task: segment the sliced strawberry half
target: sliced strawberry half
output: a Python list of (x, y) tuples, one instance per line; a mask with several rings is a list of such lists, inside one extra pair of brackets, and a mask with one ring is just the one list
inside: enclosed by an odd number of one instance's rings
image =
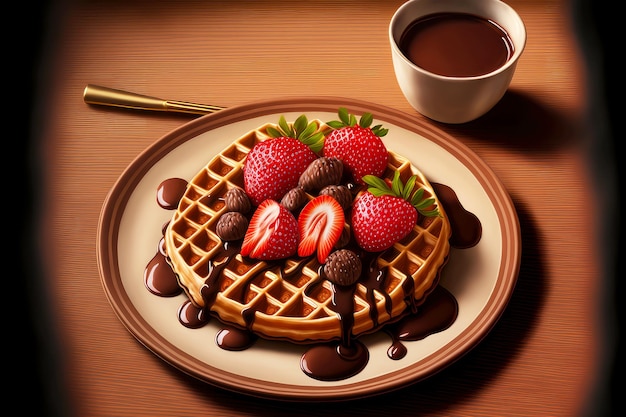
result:
[(298, 255), (303, 257), (311, 255), (317, 251), (317, 258), (320, 263), (325, 263), (328, 256), (339, 239), (342, 233), (345, 222), (345, 216), (340, 204), (332, 197), (328, 195), (320, 195), (307, 203), (302, 210), (298, 219), (299, 236)]
[(275, 201), (269, 199), (264, 201), (258, 206), (251, 219), (242, 244), (241, 251), (241, 255), (261, 260), (271, 260), (287, 258), (295, 254), (298, 247), (298, 222), (292, 213)]

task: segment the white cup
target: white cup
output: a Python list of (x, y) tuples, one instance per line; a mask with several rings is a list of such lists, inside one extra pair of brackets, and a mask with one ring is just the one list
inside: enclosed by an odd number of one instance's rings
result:
[[(428, 118), (444, 123), (457, 124), (472, 121), (489, 111), (504, 95), (510, 84), (518, 61), (524, 49), (526, 40), (526, 31), (523, 21), (515, 10), (501, 0), (409, 0), (397, 9), (390, 22), (389, 35), (394, 69), (398, 84), (406, 98), (413, 108)], [(507, 32), (513, 45), (513, 52), (509, 59), (500, 67), (493, 71), (483, 75), (462, 77), (439, 75), (419, 67), (403, 54), (399, 45), (403, 33), (416, 19), (433, 14), (443, 12), (464, 13), (483, 17), (496, 23)]]

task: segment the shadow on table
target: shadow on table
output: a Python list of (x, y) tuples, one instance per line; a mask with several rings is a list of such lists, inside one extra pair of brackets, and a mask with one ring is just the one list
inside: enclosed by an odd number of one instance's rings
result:
[(504, 148), (527, 153), (549, 153), (566, 149), (578, 145), (581, 137), (580, 129), (583, 124), (583, 120), (568, 120), (555, 109), (544, 103), (539, 102), (522, 91), (509, 90), (497, 105), (485, 115), (471, 122), (459, 125), (450, 125), (432, 122), (454, 136), (457, 132), (465, 136), (471, 136), (477, 140)]

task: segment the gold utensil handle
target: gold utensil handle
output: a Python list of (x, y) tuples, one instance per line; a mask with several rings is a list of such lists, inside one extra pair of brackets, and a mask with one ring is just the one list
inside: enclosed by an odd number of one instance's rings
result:
[(92, 104), (128, 108), (133, 109), (159, 111), (169, 111), (196, 114), (209, 114), (223, 109), (224, 107), (187, 102), (181, 101), (167, 100), (111, 88), (88, 84), (84, 90), (83, 97), (85, 103)]

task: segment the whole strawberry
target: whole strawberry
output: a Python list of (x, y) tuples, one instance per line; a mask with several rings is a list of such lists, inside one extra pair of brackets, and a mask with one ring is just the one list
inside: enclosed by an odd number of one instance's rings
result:
[(326, 123), (333, 129), (326, 137), (324, 141), (323, 154), (327, 157), (335, 157), (341, 160), (346, 170), (357, 184), (364, 185), (362, 177), (366, 175), (382, 176), (387, 166), (388, 152), (381, 138), (387, 134), (388, 130), (379, 125), (370, 128), (373, 118), (372, 114), (364, 113), (358, 122), (355, 115), (350, 114), (344, 107), (338, 110), (339, 120)]
[(244, 181), (244, 188), (253, 205), (258, 206), (262, 201), (269, 199), (280, 201), (287, 192), (297, 186), (299, 178), (313, 160), (319, 156), (315, 153), (322, 149), (323, 133), (319, 132), (317, 123), (313, 122), (309, 123), (303, 114), (292, 125), (288, 124), (282, 115), (276, 128), (267, 128), (271, 138), (258, 143), (251, 149), (246, 158), (243, 169)]
[(388, 249), (396, 242), (407, 236), (416, 224), (419, 215), (431, 217), (440, 215), (433, 198), (424, 198), (424, 191), (421, 187), (413, 193), (416, 176), (410, 177), (403, 185), (397, 170), (390, 186), (383, 179), (368, 175), (363, 178), (364, 182), (369, 185), (368, 189), (357, 196), (353, 204), (351, 217), (353, 234), (358, 245), (363, 249), (370, 252), (378, 252)]

